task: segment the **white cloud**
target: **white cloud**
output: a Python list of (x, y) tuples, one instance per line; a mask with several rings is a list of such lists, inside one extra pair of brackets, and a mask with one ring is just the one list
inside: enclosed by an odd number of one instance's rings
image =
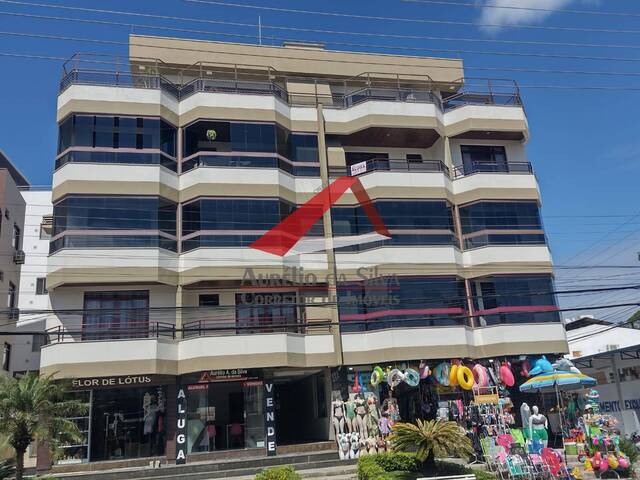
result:
[[(481, 28), (484, 32), (493, 34), (497, 33), (503, 25), (514, 24), (535, 24), (540, 23), (553, 14), (554, 10), (565, 8), (574, 2), (574, 0), (481, 0), (482, 7), (479, 20), (479, 24), (489, 24), (497, 26), (482, 26)], [(530, 10), (515, 8), (492, 8), (488, 6), (503, 6), (518, 7), (539, 9), (541, 10)], [(594, 0), (585, 0), (589, 2)]]

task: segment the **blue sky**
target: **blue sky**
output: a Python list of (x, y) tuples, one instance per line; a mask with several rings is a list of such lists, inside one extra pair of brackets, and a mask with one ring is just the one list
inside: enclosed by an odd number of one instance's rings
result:
[[(305, 1), (266, 0), (234, 1), (245, 4), (389, 17), (467, 22), (471, 25), (432, 24), (415, 22), (370, 20), (308, 14), (298, 14), (189, 2), (182, 0), (106, 0), (102, 2), (42, 0), (46, 3), (256, 24), (260, 14), (265, 43), (282, 43), (269, 37), (322, 41), (331, 49), (463, 57), (468, 76), (512, 78), (520, 82), (532, 133), (527, 155), (534, 166), (543, 195), (543, 214), (555, 261), (560, 265), (570, 264), (638, 264), (640, 225), (640, 207), (637, 197), (640, 168), (638, 124), (640, 59), (640, 3), (586, 0), (445, 0), (484, 5), (490, 1), (494, 4), (611, 12), (632, 12), (638, 16), (583, 15), (552, 12), (465, 7), (394, 0)], [(35, 185), (50, 184), (56, 141), (55, 108), (57, 86), (61, 73), (61, 62), (0, 56), (2, 103), (0, 146)], [(213, 40), (256, 41), (219, 34), (257, 35), (257, 28), (91, 13), (14, 4), (0, 0), (0, 11), (102, 20), (130, 24), (121, 26), (26, 18), (0, 14), (0, 32), (54, 35), (126, 43), (128, 33), (180, 36)], [(0, 34), (0, 52), (47, 56), (67, 57), (78, 51), (103, 52), (126, 55), (125, 45), (39, 39)], [(638, 281), (636, 270), (569, 271), (558, 269), (558, 287), (578, 288), (584, 285)], [(499, 27), (482, 27), (480, 23), (529, 25), (638, 31), (634, 33), (593, 32)], [(495, 40), (628, 45), (632, 48), (551, 46), (496, 43)], [(576, 298), (576, 304), (627, 301), (632, 293)], [(316, 33), (267, 28), (277, 26), (373, 34), (377, 36)], [(518, 54), (513, 56), (464, 53), (454, 54), (414, 49), (476, 50)], [(622, 57), (632, 60), (621, 61), (551, 58), (547, 55)], [(475, 41), (454, 41), (393, 38), (393, 34), (471, 39)], [(130, 23), (207, 31), (200, 34), (144, 28)], [(597, 75), (513, 71), (518, 69), (593, 72), (604, 72)], [(368, 47), (336, 45), (331, 42), (364, 44)], [(604, 87), (610, 90), (585, 90), (578, 87)], [(557, 86), (563, 88), (531, 88), (535, 86)], [(617, 88), (639, 88), (636, 92)], [(520, 54), (539, 54), (548, 56), (525, 56)]]

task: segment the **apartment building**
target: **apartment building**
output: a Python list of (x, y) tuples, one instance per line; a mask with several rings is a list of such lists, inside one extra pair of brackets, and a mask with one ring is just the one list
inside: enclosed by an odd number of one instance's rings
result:
[(16, 331), (25, 333), (16, 336), (14, 344), (12, 364), (11, 370), (13, 375), (18, 376), (30, 371), (38, 371), (40, 364), (40, 349), (46, 338), (40, 334), (28, 334), (32, 332), (44, 332), (47, 327), (48, 312), (51, 308), (46, 282), (49, 247), (52, 225), (52, 217), (51, 188), (25, 187), (19, 191), (25, 203), (22, 250), (25, 252), (19, 284), (18, 308), (21, 314), (16, 325)]
[(18, 288), (20, 284), (21, 267), (24, 262), (23, 239), (23, 228), (25, 217), (25, 203), (18, 189), (29, 186), (28, 182), (4, 152), (0, 150), (0, 207), (2, 211), (0, 218), (0, 283), (6, 303), (0, 310), (1, 331), (6, 333), (0, 334), (0, 344), (1, 354), (0, 375), (9, 375), (13, 368), (12, 358), (15, 347), (15, 337), (13, 333), (19, 314), (18, 306), (19, 299)]
[[(54, 314), (47, 321), (48, 344), (41, 350), (40, 371), (71, 379), (73, 387), (91, 403), (85, 445), (70, 447), (61, 461), (71, 463), (161, 457), (178, 462), (233, 448), (275, 451), (274, 447), (330, 439), (330, 400), (363, 381), (376, 365), (398, 366), (456, 358), (490, 359), (567, 352), (567, 344), (553, 293), (552, 263), (540, 216), (540, 191), (524, 147), (530, 130), (516, 83), (465, 79), (461, 60), (330, 51), (316, 44), (288, 44), (278, 47), (187, 40), (131, 35), (129, 65), (97, 66), (82, 55), (65, 63), (58, 101), (59, 141), (53, 180), (53, 226), (46, 283)], [(265, 234), (276, 226), (275, 249), (265, 247)], [(265, 429), (265, 409), (275, 401), (276, 412)], [(310, 214), (301, 220), (291, 214), (303, 210)]]

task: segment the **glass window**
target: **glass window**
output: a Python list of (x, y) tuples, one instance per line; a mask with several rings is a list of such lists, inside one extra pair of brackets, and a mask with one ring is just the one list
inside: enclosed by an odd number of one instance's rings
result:
[(466, 174), (477, 172), (507, 172), (508, 168), (505, 147), (501, 146), (477, 145), (462, 145), (461, 149), (464, 172)]
[(11, 356), (11, 351), (12, 347), (11, 344), (5, 342), (4, 344), (2, 362), (2, 368), (3, 370), (8, 372), (10, 370)]
[(43, 334), (36, 334), (32, 336), (32, 346), (31, 348), (32, 352), (39, 352), (41, 349), (45, 344), (45, 335)]
[(81, 146), (86, 147), (142, 149), (158, 149), (170, 156), (175, 158), (176, 128), (158, 118), (115, 116), (72, 115), (63, 121), (59, 127), (58, 154), (69, 148)]
[(15, 224), (14, 223), (13, 230), (13, 247), (15, 250), (19, 250), (21, 246), (21, 230), (19, 226)]
[(217, 294), (202, 294), (200, 295), (199, 296), (199, 306), (204, 307), (219, 306), (219, 295)]
[(275, 124), (246, 123), (231, 123), (231, 151), (258, 152), (276, 152), (276, 139)]
[(198, 152), (207, 151), (220, 151), (224, 152), (231, 151), (231, 143), (230, 122), (199, 121), (183, 129), (183, 136), (183, 153), (185, 157), (189, 156)]
[(166, 416), (167, 392), (164, 386), (143, 388), (124, 388), (100, 390), (93, 390), (93, 400), (91, 420), (91, 461), (120, 460), (135, 458), (163, 456), (165, 451), (167, 420)]
[(459, 207), (462, 230), (462, 234), (466, 234), (481, 230), (500, 229), (542, 229), (542, 224), (538, 206), (536, 202), (478, 202), (471, 205)]
[(38, 277), (36, 281), (36, 295), (45, 295), (49, 292), (48, 291), (46, 287), (46, 277)]
[(8, 293), (7, 301), (7, 305), (9, 309), (12, 309), (16, 307), (17, 300), (16, 297), (17, 293), (15, 284), (13, 284), (10, 280), (7, 295)]
[(298, 319), (297, 298), (295, 292), (279, 292), (275, 293), (248, 293), (236, 294), (236, 325), (242, 328), (241, 333), (250, 333), (257, 332), (262, 333), (276, 331), (290, 331), (294, 333), (298, 333)]
[(464, 281), (455, 277), (411, 277), (393, 276), (368, 279), (367, 281), (341, 283), (338, 288), (341, 323), (350, 331), (357, 331), (419, 326), (460, 325), (465, 323), (466, 297)]
[(82, 335), (84, 340), (133, 338), (146, 338), (149, 333), (149, 291), (109, 291), (105, 292), (84, 292), (84, 313), (82, 329)]
[(53, 234), (57, 235), (67, 230), (159, 230), (172, 235), (176, 235), (176, 205), (164, 199), (157, 197), (133, 197), (129, 196), (107, 197), (94, 197), (74, 196), (66, 198), (54, 206)]

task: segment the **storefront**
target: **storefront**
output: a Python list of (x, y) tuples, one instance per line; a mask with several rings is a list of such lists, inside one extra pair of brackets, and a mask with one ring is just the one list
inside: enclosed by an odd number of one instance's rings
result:
[(164, 456), (167, 438), (167, 417), (170, 406), (167, 401), (169, 386), (175, 384), (175, 377), (158, 375), (141, 375), (137, 376), (102, 377), (74, 379), (71, 384), (74, 391), (73, 395), (89, 404), (89, 408), (85, 416), (72, 418), (83, 434), (83, 440), (78, 444), (64, 446), (57, 464), (70, 464), (114, 460), (125, 460), (150, 457)]

